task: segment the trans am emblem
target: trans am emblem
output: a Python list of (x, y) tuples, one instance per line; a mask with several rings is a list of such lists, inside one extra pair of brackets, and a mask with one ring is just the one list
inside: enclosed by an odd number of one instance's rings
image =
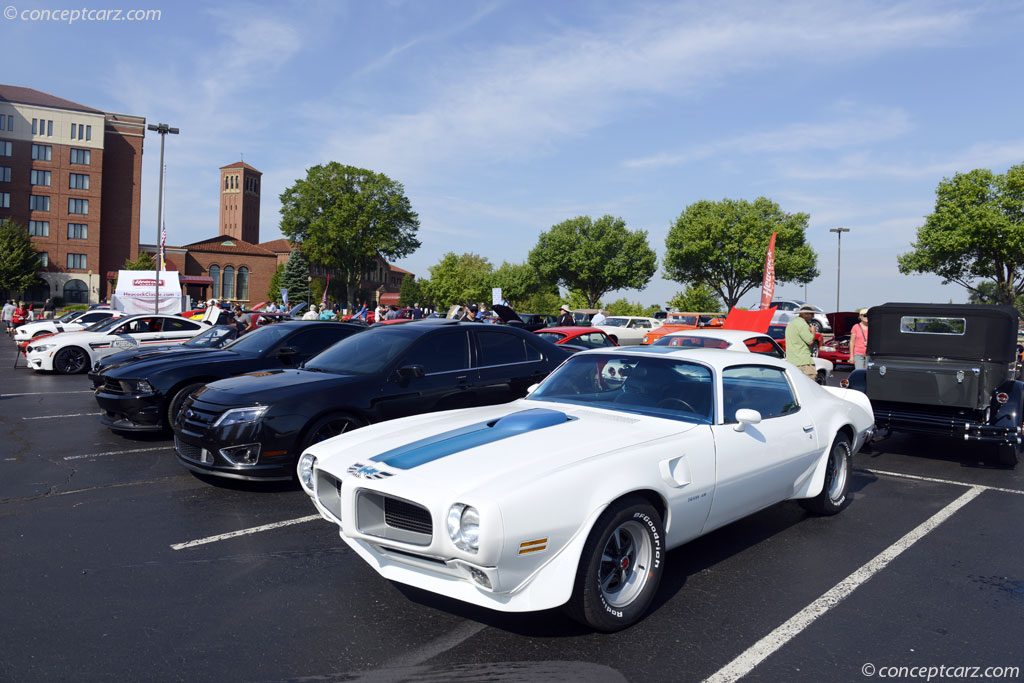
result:
[(378, 480), (393, 476), (393, 473), (379, 470), (377, 468), (359, 463), (355, 463), (348, 468), (347, 472), (352, 475), (363, 478)]

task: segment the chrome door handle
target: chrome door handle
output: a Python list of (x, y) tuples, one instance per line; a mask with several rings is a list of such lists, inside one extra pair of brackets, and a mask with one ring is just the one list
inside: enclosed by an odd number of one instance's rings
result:
[(813, 424), (811, 425), (806, 425), (803, 427), (803, 431), (808, 432), (812, 431), (814, 430), (814, 426)]

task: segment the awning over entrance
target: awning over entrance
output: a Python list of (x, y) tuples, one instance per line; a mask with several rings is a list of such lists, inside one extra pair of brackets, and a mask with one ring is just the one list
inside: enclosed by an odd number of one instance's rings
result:
[(385, 305), (397, 305), (400, 297), (400, 293), (382, 293), (380, 296), (380, 304)]

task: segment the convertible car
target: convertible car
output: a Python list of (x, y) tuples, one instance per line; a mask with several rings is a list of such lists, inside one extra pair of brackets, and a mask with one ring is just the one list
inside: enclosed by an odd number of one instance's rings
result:
[(668, 347), (587, 350), (571, 357), (525, 398), (502, 405), (405, 418), (342, 435), (307, 447), (298, 461), (299, 480), (322, 516), (339, 527), (342, 540), (384, 577), (470, 603), (508, 612), (543, 610), (563, 605), (572, 617), (599, 631), (615, 631), (639, 620), (648, 609), (666, 565), (666, 551), (780, 501), (796, 499), (813, 513), (831, 515), (846, 506), (852, 454), (872, 435), (873, 423), (870, 401), (859, 391), (819, 386), (785, 361), (767, 356), (712, 349), (686, 350)]

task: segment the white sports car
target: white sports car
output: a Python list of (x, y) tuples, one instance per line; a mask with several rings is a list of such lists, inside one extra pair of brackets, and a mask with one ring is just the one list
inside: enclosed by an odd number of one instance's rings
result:
[(661, 327), (662, 321), (653, 318), (624, 316), (609, 316), (599, 325), (594, 326), (603, 331), (620, 346), (640, 345), (645, 335), (653, 329)]
[(41, 335), (82, 330), (100, 321), (113, 317), (119, 317), (125, 315), (121, 311), (109, 309), (96, 309), (90, 310), (76, 311), (69, 313), (57, 319), (36, 321), (22, 325), (15, 330), (14, 341), (19, 342), (24, 342)]
[(771, 357), (721, 350), (651, 347), (584, 351), (571, 357), (525, 398), (508, 404), (423, 415), (373, 425), (311, 446), (299, 459), (298, 478), (323, 518), (338, 525), (342, 539), (385, 578), (500, 611), (535, 611), (564, 605), (571, 616), (597, 630), (614, 631), (637, 621), (649, 606), (665, 567), (666, 551), (782, 500), (797, 499), (815, 514), (835, 514), (846, 505), (852, 456), (873, 433), (873, 413), (866, 395), (853, 390), (819, 386), (787, 362)]
[(207, 322), (190, 320), (174, 315), (145, 314), (125, 317), (115, 317), (80, 332), (66, 332), (44, 337), (30, 343), (25, 349), (29, 367), (35, 370), (55, 371), (61, 374), (74, 374), (88, 370), (97, 360), (115, 352), (139, 347), (180, 344), (209, 329), (211, 325)]
[[(666, 346), (688, 348), (713, 348), (743, 351), (785, 359), (785, 352), (777, 342), (768, 335), (754, 332), (718, 328), (718, 329), (693, 330), (670, 333), (656, 340), (651, 346)], [(825, 359), (813, 357), (818, 383), (824, 385), (834, 369), (834, 363)]]

